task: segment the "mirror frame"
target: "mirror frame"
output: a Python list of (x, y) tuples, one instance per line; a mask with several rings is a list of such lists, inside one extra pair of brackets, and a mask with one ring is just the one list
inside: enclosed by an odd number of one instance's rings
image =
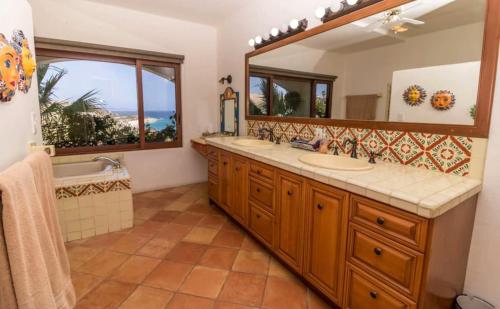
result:
[(245, 120), (251, 120), (281, 122), (290, 122), (356, 128), (365, 128), (381, 130), (418, 132), (437, 134), (456, 135), (471, 137), (487, 138), (489, 134), (493, 101), (494, 96), (500, 38), (500, 0), (487, 0), (484, 37), (478, 90), (476, 120), (474, 125), (455, 125), (377, 121), (310, 118), (248, 115), (249, 89), (249, 62), (250, 58), (267, 52), (302, 40), (387, 10), (416, 0), (384, 0), (330, 21), (316, 27), (255, 50), (245, 55)]

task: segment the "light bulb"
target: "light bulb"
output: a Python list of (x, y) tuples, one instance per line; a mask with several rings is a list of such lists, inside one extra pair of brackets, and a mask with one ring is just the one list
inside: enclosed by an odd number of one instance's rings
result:
[(342, 0), (334, 0), (330, 8), (332, 12), (336, 13), (340, 11), (341, 11), (342, 7), (343, 9), (343, 5), (341, 1)]
[(347, 4), (351, 6), (352, 6), (358, 3), (360, 1), (358, 0), (346, 0)]
[(326, 9), (324, 7), (321, 7), (317, 8), (315, 12), (315, 16), (319, 19), (323, 18), (324, 17), (326, 13)]
[(297, 29), (299, 25), (299, 21), (296, 19), (292, 19), (289, 24), (290, 28), (293, 30)]
[(279, 29), (277, 28), (272, 28), (270, 32), (271, 36), (275, 37), (278, 36), (279, 32)]
[(254, 39), (250, 39), (248, 42), (249, 46), (254, 47), (255, 45), (255, 40)]
[(261, 44), (262, 42), (262, 37), (261, 36), (257, 36), (255, 39), (255, 43), (257, 44)]

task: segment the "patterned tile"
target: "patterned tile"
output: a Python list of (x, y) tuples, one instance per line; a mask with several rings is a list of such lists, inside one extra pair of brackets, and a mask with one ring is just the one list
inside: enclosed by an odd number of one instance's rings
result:
[(367, 157), (370, 151), (375, 151), (380, 153), (384, 161), (398, 164), (414, 166), (419, 168), (439, 171), (463, 176), (467, 176), (470, 172), (471, 153), (473, 142), (471, 138), (459, 136), (450, 136), (435, 134), (399, 131), (390, 131), (315, 125), (309, 124), (282, 122), (247, 121), (247, 131), (249, 136), (258, 136), (258, 127), (262, 126), (273, 129), (274, 135), (282, 137), (282, 142), (288, 142), (295, 137), (309, 140), (313, 138), (315, 128), (323, 128), (330, 141), (330, 145), (339, 147), (339, 152), (346, 154), (350, 153), (351, 146), (344, 147), (343, 142), (347, 139), (357, 138), (361, 144), (358, 151), (361, 157)]
[(130, 178), (126, 179), (122, 179), (114, 181), (106, 181), (93, 183), (74, 185), (59, 187), (56, 188), (56, 195), (57, 199), (69, 198), (90, 195), (111, 192), (126, 190), (131, 190), (131, 182)]

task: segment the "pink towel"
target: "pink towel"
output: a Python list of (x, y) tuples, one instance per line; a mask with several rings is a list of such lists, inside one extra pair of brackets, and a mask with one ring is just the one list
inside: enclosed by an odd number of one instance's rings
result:
[(16, 300), (18, 308), (74, 308), (76, 301), (74, 289), (71, 281), (69, 265), (60, 229), (58, 223), (55, 201), (56, 201), (50, 159), (46, 154), (41, 152), (30, 155), (24, 162), (17, 163), (0, 175), (0, 191), (2, 191), (3, 211), (2, 218), (6, 248)]

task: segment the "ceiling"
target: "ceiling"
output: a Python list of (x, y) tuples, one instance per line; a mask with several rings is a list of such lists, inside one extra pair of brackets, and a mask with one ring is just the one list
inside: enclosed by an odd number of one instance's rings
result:
[(230, 16), (234, 12), (235, 8), (240, 9), (251, 3), (253, 1), (221, 0), (212, 0), (208, 1), (192, 0), (77, 0), (80, 1), (87, 1), (110, 5), (134, 10), (161, 16), (185, 20), (212, 26), (216, 26), (222, 23), (225, 18)]

